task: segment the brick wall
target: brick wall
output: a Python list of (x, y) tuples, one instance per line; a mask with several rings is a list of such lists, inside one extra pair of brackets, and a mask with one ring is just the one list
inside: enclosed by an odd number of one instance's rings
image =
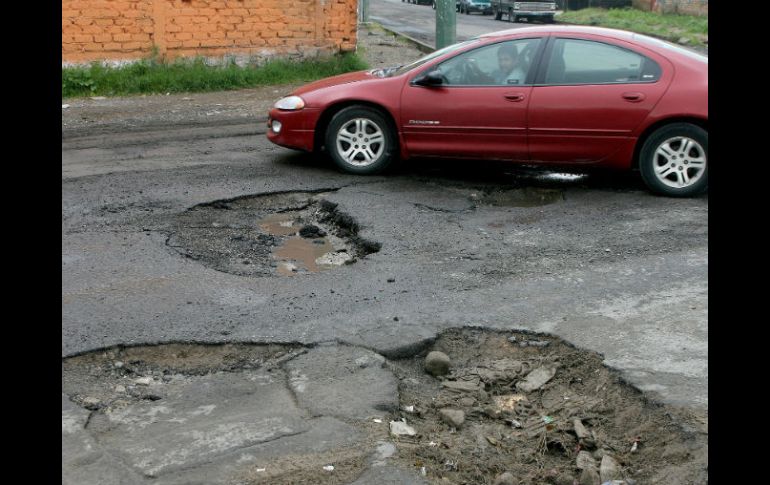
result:
[(168, 59), (193, 56), (215, 57), (232, 56), (241, 59), (261, 59), (276, 56), (307, 57), (325, 53), (356, 50), (357, 0), (62, 0), (62, 55), (64, 63), (75, 63), (99, 60), (119, 61), (148, 57), (156, 48), (159, 55)]
[(708, 17), (708, 0), (633, 0), (633, 6), (638, 9), (648, 11), (654, 11), (664, 13), (676, 13)]

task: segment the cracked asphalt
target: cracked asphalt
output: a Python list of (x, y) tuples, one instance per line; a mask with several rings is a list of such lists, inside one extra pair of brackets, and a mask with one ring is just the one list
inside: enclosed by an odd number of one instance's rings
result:
[[(291, 85), (223, 93), (68, 101), (62, 117), (62, 359), (118, 346), (183, 342), (224, 343), (349, 344), (395, 360), (423, 350), (444, 329), (469, 326), (551, 333), (578, 347), (598, 352), (623, 378), (657, 401), (708, 413), (708, 196), (692, 199), (669, 199), (650, 195), (636, 175), (595, 173), (575, 177), (491, 163), (445, 160), (411, 161), (382, 176), (360, 177), (340, 173), (326, 160), (274, 146), (265, 137), (266, 106), (291, 89)], [(317, 193), (358, 224), (360, 238), (381, 244), (380, 250), (328, 271), (290, 276), (229, 274), (185, 256), (174, 246), (185, 226), (179, 223), (191, 208), (256, 196), (277, 201), (267, 212), (284, 211), (279, 194)], [(141, 483), (136, 471), (153, 472), (137, 440), (132, 457), (115, 460), (113, 430), (102, 422), (104, 455), (85, 457), (77, 453), (94, 445), (94, 436), (80, 432), (92, 415), (63, 397), (63, 463), (95, 463), (97, 473), (75, 467), (74, 484), (109, 470), (115, 483)], [(314, 440), (316, 432), (340, 442), (328, 449), (358, 447), (361, 438), (324, 410), (324, 416), (295, 426)], [(387, 48), (408, 59), (420, 55), (386, 37), (367, 38), (388, 65)], [(382, 474), (401, 477), (402, 469), (371, 468), (356, 483), (382, 483)], [(289, 437), (292, 426), (276, 422), (266, 428)], [(344, 458), (359, 463), (380, 458), (353, 453)], [(253, 222), (255, 229), (262, 215), (255, 212), (253, 220), (238, 220), (234, 227)], [(214, 439), (198, 451), (203, 455), (218, 448)], [(65, 457), (65, 430), (72, 445)], [(265, 449), (265, 456), (281, 452)], [(416, 480), (409, 474), (402, 483)]]
[[(261, 122), (247, 123), (157, 127), (112, 135), (65, 135), (62, 144), (62, 357), (114, 345), (179, 341), (312, 342), (337, 341), (359, 344), (391, 356), (447, 327), (471, 325), (550, 332), (605, 355), (608, 364), (624, 371), (631, 382), (672, 402), (707, 408), (707, 342), (708, 198), (679, 200), (656, 197), (646, 192), (635, 177), (592, 175), (576, 179), (553, 179), (503, 166), (451, 161), (413, 162), (386, 176), (358, 177), (337, 173), (327, 161), (273, 146), (265, 139)], [(359, 222), (361, 236), (382, 244), (382, 250), (335, 270), (293, 278), (249, 278), (218, 272), (180, 255), (166, 244), (171, 235), (167, 220), (195, 205), (257, 194), (334, 190), (327, 197)]]

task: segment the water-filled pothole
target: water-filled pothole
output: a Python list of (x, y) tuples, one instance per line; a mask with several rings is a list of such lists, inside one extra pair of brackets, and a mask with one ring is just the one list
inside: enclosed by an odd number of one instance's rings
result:
[(286, 276), (323, 271), (355, 262), (359, 258), (379, 250), (381, 244), (358, 237), (359, 225), (352, 217), (340, 211), (336, 205), (324, 199), (328, 192), (292, 192), (251, 196), (198, 205), (174, 217), (172, 233), (167, 244), (185, 256), (220, 271), (243, 276), (268, 276), (276, 274)]

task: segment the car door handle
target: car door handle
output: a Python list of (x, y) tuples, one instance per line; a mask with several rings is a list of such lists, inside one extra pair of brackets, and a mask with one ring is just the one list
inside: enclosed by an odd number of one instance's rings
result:
[(639, 102), (643, 101), (646, 97), (645, 94), (637, 92), (627, 92), (622, 94), (622, 97), (626, 100), (630, 102)]
[(525, 99), (525, 95), (521, 93), (507, 93), (502, 96), (506, 99), (513, 102), (517, 102), (521, 101)]

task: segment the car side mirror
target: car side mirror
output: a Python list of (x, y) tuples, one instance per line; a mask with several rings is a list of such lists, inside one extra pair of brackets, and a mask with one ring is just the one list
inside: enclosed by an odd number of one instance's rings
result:
[(434, 70), (427, 73), (416, 78), (413, 82), (415, 85), (426, 86), (438, 86), (444, 84), (444, 77), (439, 70)]

